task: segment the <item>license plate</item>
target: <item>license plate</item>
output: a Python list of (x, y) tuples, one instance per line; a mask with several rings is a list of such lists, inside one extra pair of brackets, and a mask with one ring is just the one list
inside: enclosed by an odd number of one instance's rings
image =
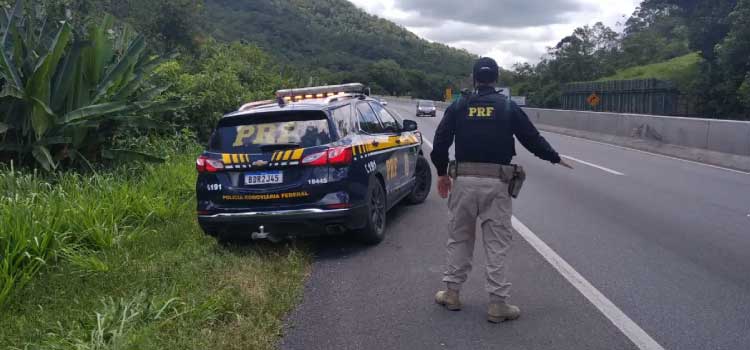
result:
[(256, 185), (275, 184), (279, 184), (283, 183), (283, 174), (280, 170), (276, 172), (266, 172), (249, 174), (245, 175), (245, 184), (251, 186)]

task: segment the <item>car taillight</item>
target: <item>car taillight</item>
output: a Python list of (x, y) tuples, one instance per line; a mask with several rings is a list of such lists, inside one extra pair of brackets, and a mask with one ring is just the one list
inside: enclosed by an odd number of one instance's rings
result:
[(302, 163), (303, 165), (314, 166), (323, 166), (328, 164), (328, 154), (327, 150), (322, 152), (313, 154), (307, 156), (303, 158)]
[(219, 171), (225, 169), (224, 164), (221, 160), (213, 159), (203, 155), (201, 155), (196, 161), (196, 170), (200, 173), (204, 173), (206, 172), (211, 173), (215, 173)]
[(196, 171), (197, 169), (198, 173), (202, 173), (206, 171), (205, 167), (205, 163), (206, 157), (204, 156), (199, 156), (196, 161)]
[(303, 165), (312, 166), (316, 166), (335, 165), (333, 166), (347, 165), (351, 163), (353, 158), (353, 155), (351, 147), (336, 147), (334, 148), (330, 148), (325, 151), (306, 156), (302, 161)]
[(332, 148), (328, 150), (328, 161), (330, 165), (346, 165), (351, 164), (353, 157), (352, 147), (335, 147), (337, 148)]

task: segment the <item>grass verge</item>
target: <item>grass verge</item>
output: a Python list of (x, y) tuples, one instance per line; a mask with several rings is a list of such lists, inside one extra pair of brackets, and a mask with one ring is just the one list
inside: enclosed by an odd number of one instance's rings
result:
[(204, 236), (194, 220), (194, 162), (192, 150), (170, 158), (165, 164), (122, 167), (108, 173), (89, 176), (66, 174), (48, 178), (5, 170), (0, 173), (0, 291), (7, 290), (5, 302), (0, 307), (0, 349), (272, 349), (281, 333), (283, 315), (291, 309), (300, 296), (302, 284), (310, 258), (305, 250), (292, 245), (257, 245), (227, 248)]

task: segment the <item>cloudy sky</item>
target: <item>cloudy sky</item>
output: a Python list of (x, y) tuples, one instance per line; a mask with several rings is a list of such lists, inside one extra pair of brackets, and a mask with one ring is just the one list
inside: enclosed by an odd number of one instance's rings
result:
[(616, 23), (623, 23), (639, 4), (640, 0), (350, 0), (354, 4), (368, 12), (388, 19), (402, 25), (426, 39), (465, 49), (476, 54), (495, 58), (503, 67), (510, 68), (514, 63), (525, 62), (536, 63), (546, 51), (546, 47), (553, 46), (577, 27), (601, 21), (619, 31), (623, 30)]

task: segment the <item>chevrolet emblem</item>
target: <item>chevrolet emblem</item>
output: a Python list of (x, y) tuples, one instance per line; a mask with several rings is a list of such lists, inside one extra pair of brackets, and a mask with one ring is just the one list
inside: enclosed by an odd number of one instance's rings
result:
[(253, 161), (252, 166), (257, 167), (263, 167), (268, 165), (269, 163), (269, 162), (262, 160), (258, 160), (254, 162)]

